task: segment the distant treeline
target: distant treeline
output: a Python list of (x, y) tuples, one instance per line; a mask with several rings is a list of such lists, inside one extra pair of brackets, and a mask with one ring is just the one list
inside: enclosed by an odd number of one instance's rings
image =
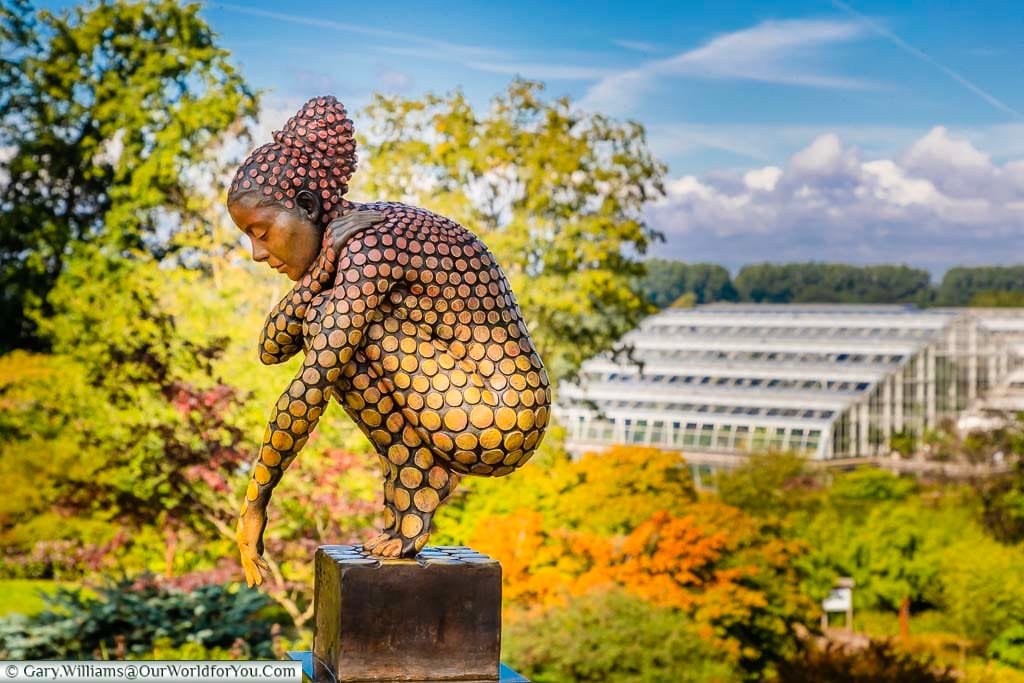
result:
[(760, 264), (745, 266), (734, 279), (725, 268), (717, 264), (683, 262), (649, 258), (641, 287), (651, 301), (661, 309), (667, 306), (723, 302), (788, 303), (857, 303), (864, 304), (909, 303), (925, 306), (1024, 306), (1024, 265), (1005, 267), (959, 267), (948, 270), (939, 285), (933, 285), (927, 271), (908, 267), (891, 265), (861, 266), (822, 263)]

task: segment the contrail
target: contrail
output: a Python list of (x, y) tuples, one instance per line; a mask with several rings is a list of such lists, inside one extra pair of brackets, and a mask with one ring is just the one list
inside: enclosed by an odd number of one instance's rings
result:
[(452, 51), (481, 58), (492, 58), (504, 56), (500, 51), (482, 47), (453, 43), (424, 36), (336, 21), (261, 9), (228, 2), (210, 2), (208, 6), (275, 20), (316, 27), (377, 37), (395, 39), (402, 41), (410, 41), (429, 46), (442, 51)]
[(887, 29), (856, 10), (841, 0), (830, 0), (834, 6), (852, 15), (880, 35), (910, 54), (940, 70), (952, 79), (998, 109), (1018, 119), (1024, 120), (1024, 114), (976, 85), (955, 71), (944, 65), (919, 49), (911, 45)]

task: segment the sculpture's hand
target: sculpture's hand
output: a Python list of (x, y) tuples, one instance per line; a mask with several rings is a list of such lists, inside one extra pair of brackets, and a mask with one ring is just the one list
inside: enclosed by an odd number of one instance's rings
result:
[(264, 551), (263, 536), (267, 521), (266, 509), (261, 505), (250, 503), (239, 518), (236, 533), (236, 541), (239, 549), (246, 582), (249, 587), (261, 585), (263, 581), (263, 572), (269, 572), (269, 567), (266, 561), (261, 557)]
[(331, 287), (336, 275), (338, 256), (344, 241), (350, 235), (357, 231), (382, 221), (386, 218), (382, 212), (370, 209), (352, 211), (330, 223), (324, 233), (321, 252), (304, 276), (270, 313), (261, 333), (258, 346), (260, 359), (265, 364), (274, 364), (286, 361), (305, 346), (301, 336), (302, 330), (301, 323), (311, 302), (318, 294)]
[(324, 238), (324, 244), (337, 248), (347, 236), (357, 231), (374, 225), (384, 220), (386, 216), (381, 212), (370, 209), (365, 209), (351, 212), (331, 222), (325, 231)]

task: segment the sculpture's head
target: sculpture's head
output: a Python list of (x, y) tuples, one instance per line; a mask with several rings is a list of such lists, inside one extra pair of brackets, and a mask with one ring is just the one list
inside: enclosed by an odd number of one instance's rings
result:
[(356, 165), (355, 141), (352, 123), (341, 103), (331, 96), (310, 99), (279, 131), (273, 133), (274, 141), (255, 149), (237, 171), (227, 197), (228, 208), (235, 225), (250, 238), (253, 260), (267, 263), (293, 280), (299, 280), (319, 254), (324, 229), (347, 205), (344, 196)]

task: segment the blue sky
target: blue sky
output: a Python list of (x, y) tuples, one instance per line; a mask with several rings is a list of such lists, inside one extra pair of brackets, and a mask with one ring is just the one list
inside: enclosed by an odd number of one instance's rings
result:
[[(546, 81), (552, 95), (566, 94), (609, 112), (644, 122), (674, 174), (761, 162), (777, 162), (809, 142), (815, 132), (847, 132), (867, 153), (889, 153), (938, 124), (962, 130), (979, 139), (987, 127), (1010, 123), (1023, 124), (1024, 8), (1012, 2), (889, 3), (772, 2), (674, 3), (521, 2), (511, 3), (465, 3), (209, 2), (205, 13), (253, 83), (286, 102), (328, 89), (356, 110), (375, 89), (408, 94), (461, 88), (481, 105), (517, 74)], [(764, 132), (766, 139), (748, 141), (735, 127)], [(1012, 154), (1016, 149), (994, 149), (994, 154)], [(635, 77), (647, 81), (635, 89)]]
[(547, 2), (524, 0), (515, 3), (327, 2), (235, 1), (205, 3), (204, 13), (251, 83), (265, 90), (264, 127), (278, 127), (297, 105), (312, 95), (332, 93), (356, 113), (376, 90), (411, 96), (460, 88), (481, 107), (516, 75), (546, 81), (551, 96), (568, 95), (583, 106), (644, 123), (653, 151), (670, 166), (669, 196), (649, 209), (648, 219), (669, 238), (653, 252), (662, 257), (721, 262), (731, 267), (765, 259), (911, 263), (939, 272), (956, 264), (1024, 262), (1024, 3), (1002, 0), (892, 3), (862, 0), (724, 2)]
[(665, 2), (367, 3), (207, 3), (205, 15), (235, 54), (250, 82), (268, 90), (266, 125), (277, 126), (305, 97), (332, 92), (356, 112), (375, 90), (409, 95), (460, 88), (481, 107), (516, 75), (546, 81), (550, 95), (568, 95), (583, 106), (645, 124), (653, 151), (670, 166), (669, 196), (648, 210), (649, 222), (667, 236), (651, 253), (691, 261), (714, 261), (735, 268), (749, 262), (808, 260), (909, 263), (940, 273), (954, 265), (1024, 262), (1024, 11), (1020, 2), (882, 3), (863, 0), (694, 3)]

